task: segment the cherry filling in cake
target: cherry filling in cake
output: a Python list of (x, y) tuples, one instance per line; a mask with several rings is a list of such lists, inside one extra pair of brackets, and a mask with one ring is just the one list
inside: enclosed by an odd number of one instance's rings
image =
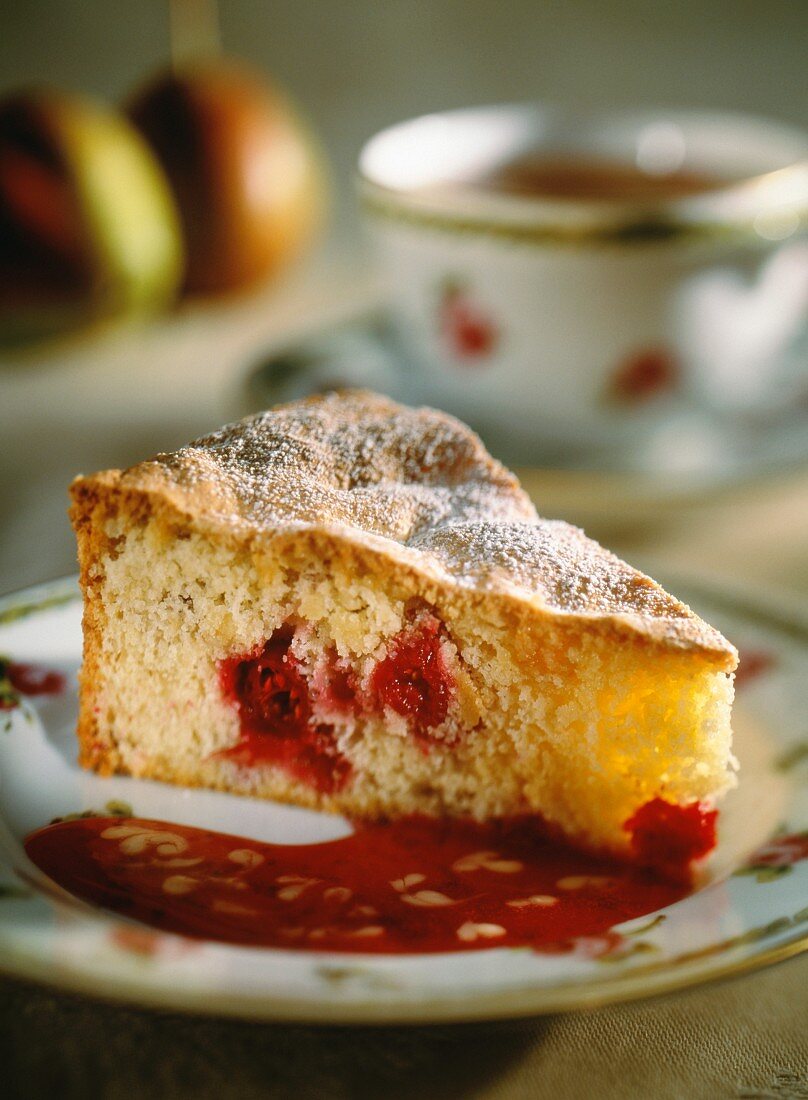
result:
[(313, 719), (309, 685), (291, 648), (294, 635), (292, 627), (281, 627), (258, 652), (251, 655), (226, 659), (220, 665), (220, 683), (224, 696), (238, 708), (240, 719), (240, 738), (237, 744), (219, 755), (244, 765), (275, 764), (322, 793), (330, 793), (343, 786), (351, 772), (350, 764), (338, 749), (334, 729)]
[(358, 679), (356, 673), (347, 662), (340, 659), (335, 649), (331, 646), (327, 651), (324, 659), (317, 668), (311, 684), (312, 695), (316, 698), (320, 710), (337, 717), (354, 715), (357, 710)]
[[(340, 790), (352, 774), (352, 765), (339, 746), (339, 736), (350, 736), (360, 720), (404, 719), (405, 735), (412, 736), (425, 753), (435, 743), (437, 727), (445, 727), (455, 684), (443, 652), (442, 624), (429, 614), (401, 631), (389, 641), (383, 654), (360, 669), (340, 658), (332, 646), (323, 651), (307, 640), (308, 625), (286, 624), (275, 631), (269, 640), (253, 652), (224, 659), (219, 666), (220, 687), (226, 700), (239, 711), (240, 733), (238, 743), (216, 755), (244, 766), (272, 764), (324, 794)], [(442, 744), (451, 746), (458, 734), (443, 728)]]
[(376, 665), (370, 677), (371, 692), (379, 709), (389, 708), (397, 714), (407, 719), (412, 733), (424, 748), (428, 749), (432, 739), (432, 731), (446, 721), (452, 693), (453, 681), (441, 648), (440, 626), (436, 618), (430, 617), (413, 630), (403, 632), (390, 643), (387, 656)]

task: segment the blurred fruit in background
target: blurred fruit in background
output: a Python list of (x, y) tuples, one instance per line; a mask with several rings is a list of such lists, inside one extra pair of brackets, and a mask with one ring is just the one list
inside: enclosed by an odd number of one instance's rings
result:
[(183, 276), (184, 253), (177, 210), (162, 170), (145, 141), (123, 115), (84, 99), (55, 91), (13, 95), (0, 101), (0, 340), (6, 344), (34, 340), (111, 315), (135, 315), (159, 310), (174, 298)]
[(180, 213), (187, 253), (185, 288), (190, 293), (212, 294), (243, 287), (274, 274), (305, 251), (322, 222), (325, 205), (325, 174), (317, 147), (282, 94), (257, 74), (233, 61), (211, 60), (182, 65), (154, 79), (129, 104), (128, 115), (153, 148), (170, 182)]

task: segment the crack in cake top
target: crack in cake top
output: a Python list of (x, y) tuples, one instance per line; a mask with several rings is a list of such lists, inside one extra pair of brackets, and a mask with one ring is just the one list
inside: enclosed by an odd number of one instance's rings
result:
[(618, 620), (656, 641), (722, 655), (728, 668), (735, 666), (736, 651), (721, 635), (654, 582), (565, 522), (542, 519), (512, 473), (489, 455), (479, 438), (457, 419), (429, 408), (408, 408), (383, 397), (360, 391), (347, 391), (310, 398), (252, 416), (117, 475), (119, 487), (159, 494), (186, 515), (218, 527), (269, 532), (301, 526), (337, 530), (354, 541), (365, 541), (430, 574), (462, 586), (503, 591), (560, 613)]

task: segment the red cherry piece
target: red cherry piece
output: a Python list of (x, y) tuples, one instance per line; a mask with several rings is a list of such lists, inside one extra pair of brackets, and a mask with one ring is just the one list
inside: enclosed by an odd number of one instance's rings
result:
[(291, 648), (293, 629), (285, 627), (278, 630), (259, 652), (243, 657), (230, 658), (220, 663), (220, 683), (224, 696), (238, 708), (241, 722), (241, 736), (237, 744), (219, 755), (247, 766), (274, 764), (322, 793), (330, 793), (341, 788), (350, 776), (351, 765), (338, 749), (334, 731), (329, 725), (313, 722), (309, 685)]
[(310, 715), (310, 705), (307, 685), (299, 670), (297, 660), (291, 652), (292, 631), (282, 630), (275, 634), (256, 657), (238, 662), (235, 671), (234, 691), (239, 701), (242, 718), (250, 723), (264, 726), (273, 733), (287, 732), (297, 735), (308, 722)]
[(389, 644), (387, 656), (378, 663), (371, 676), (371, 690), (381, 710), (388, 707), (407, 719), (412, 732), (427, 748), (434, 740), (430, 732), (445, 721), (453, 688), (453, 680), (442, 655), (438, 620), (429, 619), (413, 629), (402, 632)]
[(323, 710), (338, 715), (356, 713), (358, 686), (355, 671), (339, 658), (335, 650), (328, 654), (324, 669), (315, 678), (315, 691), (321, 714)]
[(670, 878), (685, 881), (689, 879), (691, 862), (704, 856), (715, 847), (717, 811), (703, 809), (698, 802), (682, 805), (675, 804), (660, 798), (656, 798), (644, 804), (623, 826), (631, 835), (631, 851), (637, 862), (654, 868)]

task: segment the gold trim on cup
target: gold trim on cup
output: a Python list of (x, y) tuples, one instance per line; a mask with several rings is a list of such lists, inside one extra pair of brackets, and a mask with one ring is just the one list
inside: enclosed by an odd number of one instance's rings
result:
[[(762, 202), (760, 213), (735, 220), (723, 220), (686, 216), (684, 204), (645, 208), (623, 209), (615, 215), (603, 214), (600, 219), (564, 224), (550, 220), (523, 221), (441, 210), (420, 201), (408, 201), (409, 196), (381, 186), (360, 175), (360, 201), (365, 213), (383, 220), (458, 235), (481, 235), (520, 244), (570, 247), (593, 246), (633, 246), (705, 241), (771, 246), (774, 241), (797, 235), (808, 227), (808, 205), (781, 209), (766, 209)], [(788, 219), (788, 232), (780, 238), (762, 231), (768, 223), (774, 226)], [(766, 177), (758, 177), (732, 189), (736, 194), (760, 184)], [(723, 189), (716, 194), (726, 195), (730, 189)], [(683, 208), (677, 217), (677, 207)]]

